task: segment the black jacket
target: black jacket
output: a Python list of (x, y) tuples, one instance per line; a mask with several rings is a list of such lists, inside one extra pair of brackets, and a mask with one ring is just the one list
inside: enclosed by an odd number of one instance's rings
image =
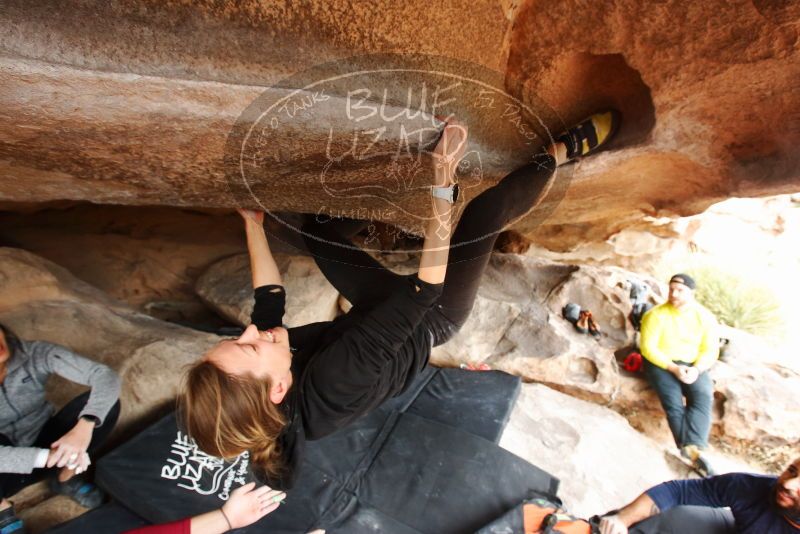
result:
[[(354, 308), (348, 313), (328, 322), (322, 322), (289, 329), (289, 342), (294, 351), (292, 364), (293, 384), (282, 404), (288, 423), (280, 437), (280, 442), (285, 469), (279, 481), (257, 474), (264, 483), (278, 489), (289, 489), (295, 481), (306, 439), (315, 440), (326, 436), (347, 425), (378, 406), (385, 400), (403, 392), (427, 363), (432, 346), (432, 337), (422, 320), (441, 294), (443, 284), (432, 285), (411, 277), (407, 286), (371, 309)], [(263, 286), (255, 289), (255, 304), (251, 319), (260, 331), (281, 325), (285, 306), (285, 292), (281, 286)]]

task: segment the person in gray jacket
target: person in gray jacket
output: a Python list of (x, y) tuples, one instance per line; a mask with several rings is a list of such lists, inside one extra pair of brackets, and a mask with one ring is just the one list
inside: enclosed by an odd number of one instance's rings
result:
[[(99, 489), (76, 475), (88, 469), (92, 455), (108, 436), (118, 419), (120, 382), (118, 375), (108, 367), (77, 355), (64, 347), (41, 341), (25, 341), (18, 338), (6, 327), (0, 323), (0, 497), (0, 533), (23, 531), (21, 523), (15, 516), (8, 498), (26, 486), (48, 477), (52, 491), (70, 496), (84, 506), (95, 507), (101, 503), (103, 496)], [(45, 384), (52, 373), (77, 383), (90, 386), (92, 390), (75, 398), (57, 413), (45, 397)]]

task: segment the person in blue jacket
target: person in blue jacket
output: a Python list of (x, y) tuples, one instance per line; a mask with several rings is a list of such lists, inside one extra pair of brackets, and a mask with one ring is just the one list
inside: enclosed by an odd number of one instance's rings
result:
[(800, 534), (800, 458), (797, 458), (779, 477), (742, 473), (733, 473), (701, 479), (667, 481), (648, 490), (619, 511), (603, 517), (600, 524), (601, 534), (620, 534), (691, 533), (695, 532), (755, 534)]

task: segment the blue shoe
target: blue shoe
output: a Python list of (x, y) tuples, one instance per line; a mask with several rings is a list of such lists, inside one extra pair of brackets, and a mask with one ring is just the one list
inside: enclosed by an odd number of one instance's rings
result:
[(55, 478), (50, 479), (49, 484), (51, 491), (55, 493), (67, 496), (82, 506), (91, 509), (99, 507), (103, 502), (105, 498), (105, 493), (97, 486), (79, 477), (74, 477), (65, 482), (60, 482)]
[(16, 516), (13, 507), (10, 507), (0, 513), (0, 534), (25, 534), (26, 532), (23, 521)]

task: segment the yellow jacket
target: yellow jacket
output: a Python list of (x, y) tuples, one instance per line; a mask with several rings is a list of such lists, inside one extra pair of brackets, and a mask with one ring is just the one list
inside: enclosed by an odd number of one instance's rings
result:
[(704, 369), (709, 368), (719, 357), (719, 339), (717, 329), (717, 322), (713, 314), (697, 302), (687, 304), (679, 310), (668, 302), (650, 309), (643, 317), (641, 327), (640, 347), (642, 355), (653, 364), (665, 370), (670, 362), (685, 362)]

